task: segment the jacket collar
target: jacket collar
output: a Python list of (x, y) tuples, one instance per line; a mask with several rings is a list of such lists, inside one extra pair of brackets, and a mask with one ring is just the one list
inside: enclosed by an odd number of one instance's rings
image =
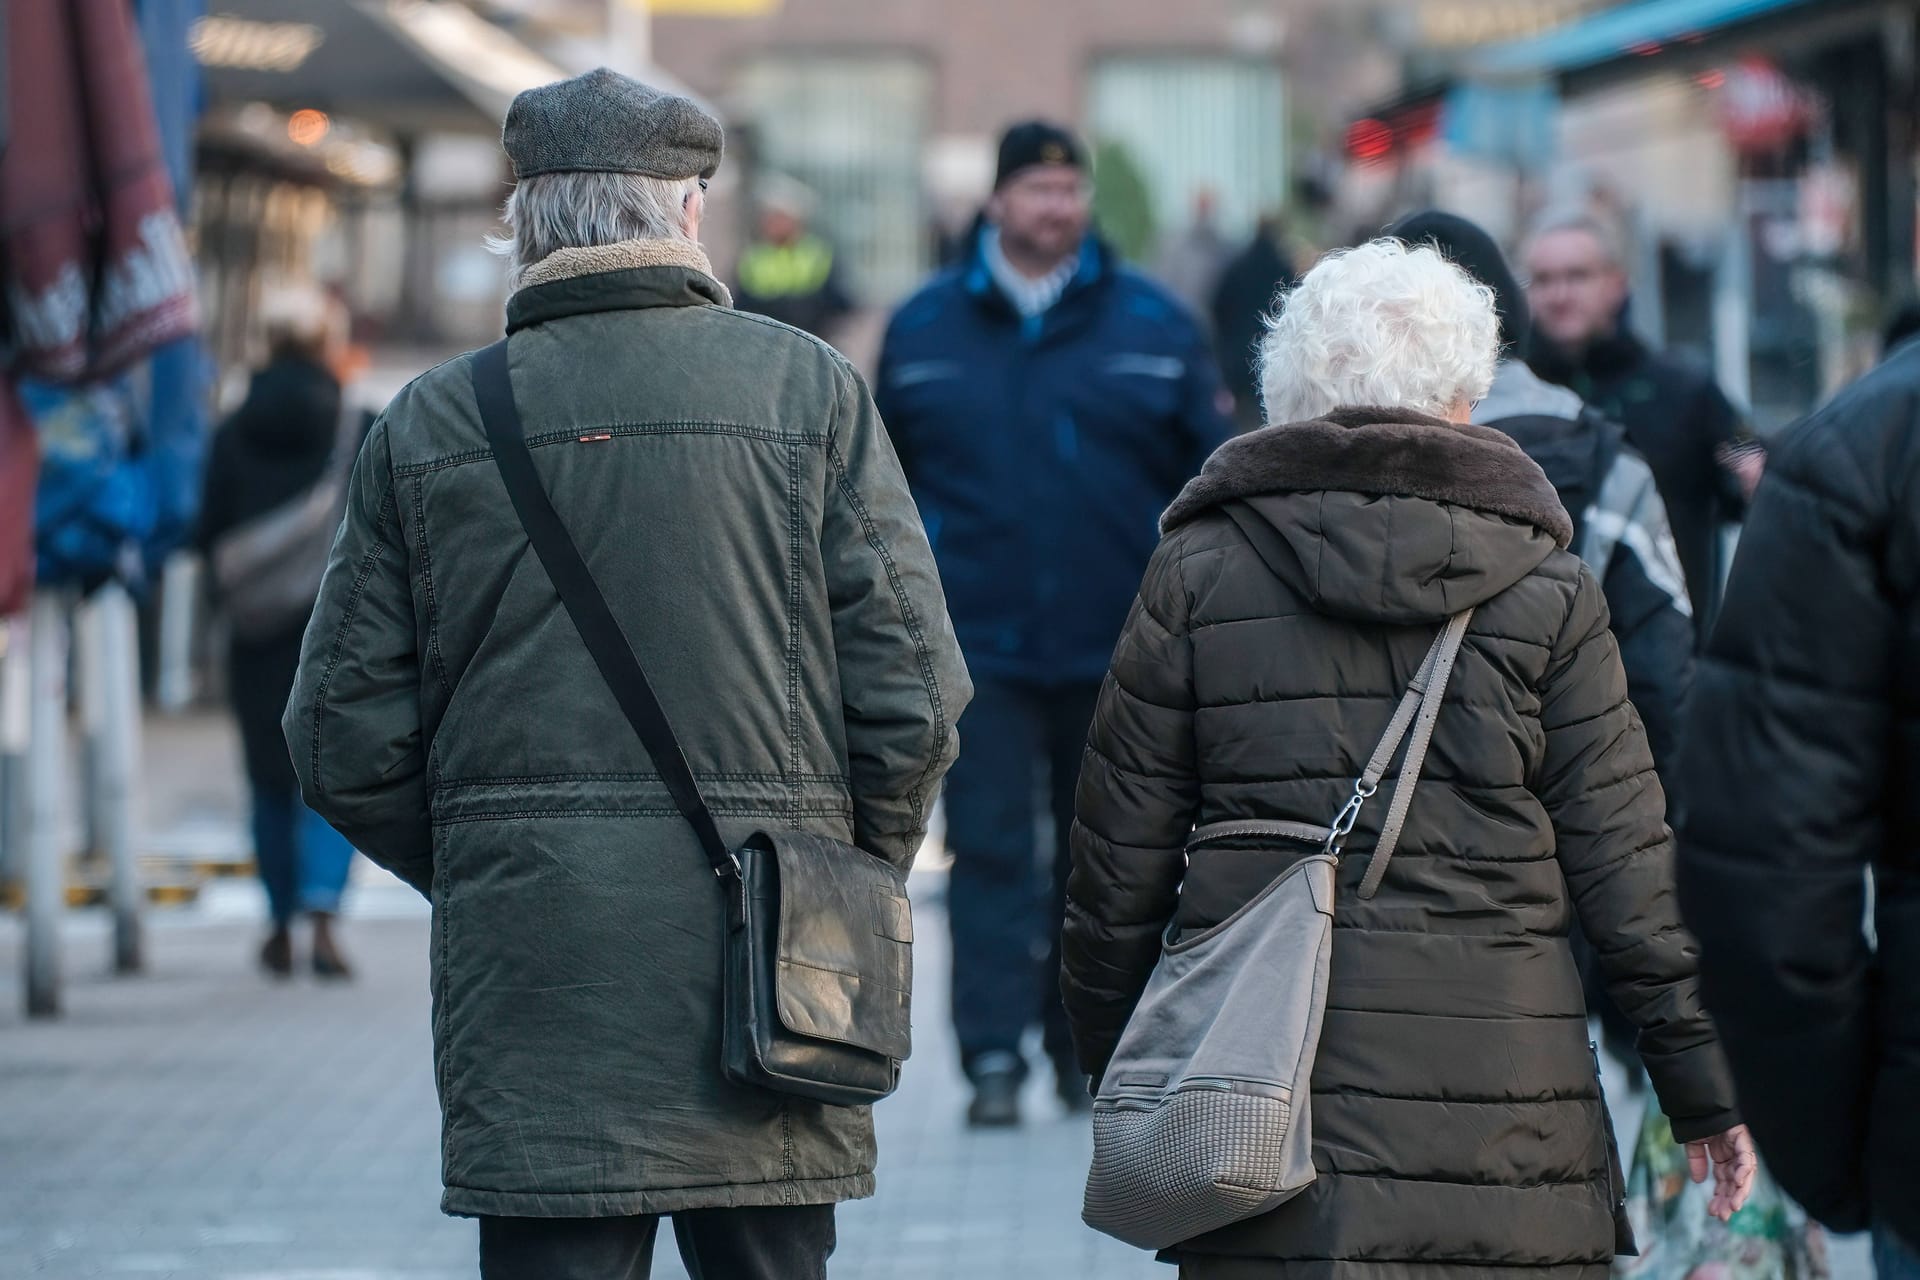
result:
[(1321, 419), (1257, 430), (1228, 442), (1217, 450), (1162, 517), (1162, 531), (1169, 531), (1226, 502), (1272, 493), (1330, 491), (1422, 498), (1517, 520), (1547, 532), (1564, 549), (1572, 540), (1571, 522), (1543, 471), (1509, 437), (1491, 428), (1451, 423), (1405, 409), (1360, 407), (1337, 409)]
[[(1076, 270), (1058, 299), (1045, 313), (1024, 322), (1036, 332), (1054, 329), (1071, 302), (1107, 279), (1112, 273), (1111, 252), (1096, 235), (1089, 233), (1083, 241)], [(963, 279), (964, 290), (980, 305), (1017, 323), (1024, 323), (1021, 314), (999, 285), (988, 262), (986, 248), (990, 227), (983, 223), (976, 231), (971, 255)]]
[(601, 311), (708, 305), (731, 306), (731, 294), (714, 276), (709, 258), (698, 245), (658, 239), (639, 239), (588, 248), (558, 250), (524, 271), (520, 286), (508, 301), (508, 333), (569, 315)]
[(1584, 406), (1580, 397), (1565, 387), (1545, 381), (1518, 358), (1505, 358), (1498, 364), (1493, 382), (1486, 396), (1476, 406), (1472, 415), (1475, 422), (1485, 425), (1520, 416), (1536, 416), (1563, 419), (1578, 419)]

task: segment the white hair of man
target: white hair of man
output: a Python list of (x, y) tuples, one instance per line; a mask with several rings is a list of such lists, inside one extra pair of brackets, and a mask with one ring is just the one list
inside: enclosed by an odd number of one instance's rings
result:
[(503, 215), (508, 235), (488, 239), (489, 248), (508, 259), (510, 284), (517, 288), (527, 270), (559, 249), (600, 247), (640, 238), (696, 243), (688, 228), (687, 201), (699, 191), (699, 179), (661, 179), (623, 173), (566, 171), (533, 175), (519, 182), (507, 200)]
[(1590, 235), (1599, 246), (1606, 261), (1615, 268), (1624, 268), (1626, 261), (1625, 243), (1617, 225), (1587, 207), (1565, 206), (1546, 210), (1532, 222), (1527, 239), (1529, 245), (1549, 234), (1561, 232), (1578, 232)]
[(1439, 417), (1485, 397), (1494, 376), (1499, 344), (1494, 293), (1431, 248), (1385, 238), (1324, 256), (1281, 301), (1277, 312), (1268, 321), (1259, 364), (1266, 421), (1274, 425), (1316, 419), (1339, 407), (1370, 406), (1408, 409)]

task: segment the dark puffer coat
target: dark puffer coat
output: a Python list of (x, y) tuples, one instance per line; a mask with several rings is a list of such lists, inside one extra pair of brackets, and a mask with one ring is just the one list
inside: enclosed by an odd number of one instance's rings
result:
[[(1760, 1151), (1783, 1186), (1821, 1220), (1842, 1231), (1881, 1223), (1909, 1241), (1920, 1240), (1920, 500), (1920, 346), (1908, 346), (1777, 443), (1759, 492), (1699, 682), (1683, 751), (1683, 774), (1699, 797), (1686, 822), (1679, 880), (1688, 922), (1701, 936), (1706, 998), (1718, 1021)], [(1874, 873), (1877, 950), (1862, 933), (1868, 868)]]
[[(1601, 590), (1566, 546), (1570, 525), (1543, 473), (1503, 434), (1393, 410), (1347, 410), (1321, 421), (1259, 431), (1223, 447), (1172, 508), (1103, 691), (1080, 782), (1065, 944), (1064, 990), (1085, 1067), (1102, 1072), (1156, 960), (1167, 924), (1198, 930), (1225, 919), (1286, 865), (1280, 850), (1182, 856), (1191, 825), (1246, 817), (1328, 822), (1341, 806), (1443, 619), (1476, 606), (1397, 854), (1375, 900), (1353, 896), (1386, 803), (1369, 805), (1341, 869), (1328, 1011), (1312, 1088), (1316, 1183), (1280, 1210), (1190, 1242), (1174, 1252), (1197, 1276), (1442, 1276), (1490, 1266), (1600, 1275), (1615, 1254), (1620, 1185), (1567, 933), (1574, 914), (1597, 946), (1615, 998), (1641, 1029), (1641, 1050), (1679, 1137), (1697, 1140), (1736, 1124), (1731, 1085), (1696, 992), (1694, 945), (1679, 923), (1661, 789), (1627, 691)], [(1252, 543), (1220, 508), (1237, 502), (1260, 520)]]

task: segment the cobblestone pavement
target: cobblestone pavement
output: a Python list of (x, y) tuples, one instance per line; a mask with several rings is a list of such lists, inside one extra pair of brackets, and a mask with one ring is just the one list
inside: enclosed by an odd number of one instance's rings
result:
[[(462, 1280), (476, 1275), (474, 1225), (438, 1214), (438, 1119), (430, 1070), (425, 904), (410, 890), (362, 862), (349, 901), (346, 940), (359, 975), (351, 985), (271, 984), (251, 968), (262, 898), (251, 881), (217, 881), (194, 906), (149, 914), (148, 974), (130, 980), (107, 977), (108, 925), (100, 912), (73, 913), (65, 937), (65, 1017), (28, 1024), (19, 1016), (20, 921), (0, 915), (0, 1278), (187, 1277), (229, 1280)], [(917, 877), (917, 1050), (898, 1096), (880, 1107), (880, 1196), (842, 1209), (835, 1280), (1146, 1280), (1174, 1273), (1080, 1226), (1077, 1207), (1088, 1147), (1086, 1122), (1064, 1119), (1037, 1080), (1027, 1129), (1010, 1133), (968, 1134), (960, 1123), (965, 1100), (944, 1018), (947, 960), (937, 871)], [(229, 854), (242, 844), (227, 731), (213, 719), (150, 722), (146, 754), (152, 845), (196, 856)], [(1853, 1242), (1835, 1250), (1836, 1280), (1864, 1280), (1864, 1248)], [(655, 1276), (685, 1278), (665, 1239)]]

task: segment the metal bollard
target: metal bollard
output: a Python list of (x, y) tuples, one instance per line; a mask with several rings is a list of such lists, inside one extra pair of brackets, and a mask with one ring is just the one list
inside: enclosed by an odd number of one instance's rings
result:
[(62, 850), (63, 778), (67, 768), (66, 723), (69, 601), (65, 592), (43, 588), (35, 593), (30, 613), (30, 682), (29, 745), (25, 759), (27, 952), (25, 974), (27, 1015), (34, 1017), (56, 1017), (60, 1010), (59, 935), (65, 896)]
[(109, 869), (109, 900), (114, 919), (113, 966), (115, 973), (137, 973), (142, 967), (140, 904), (142, 892), (138, 873), (136, 840), (141, 724), (136, 610), (128, 591), (119, 583), (110, 583), (91, 596), (79, 614), (83, 719), (89, 743), (90, 781), (87, 796), (96, 851), (105, 855)]

